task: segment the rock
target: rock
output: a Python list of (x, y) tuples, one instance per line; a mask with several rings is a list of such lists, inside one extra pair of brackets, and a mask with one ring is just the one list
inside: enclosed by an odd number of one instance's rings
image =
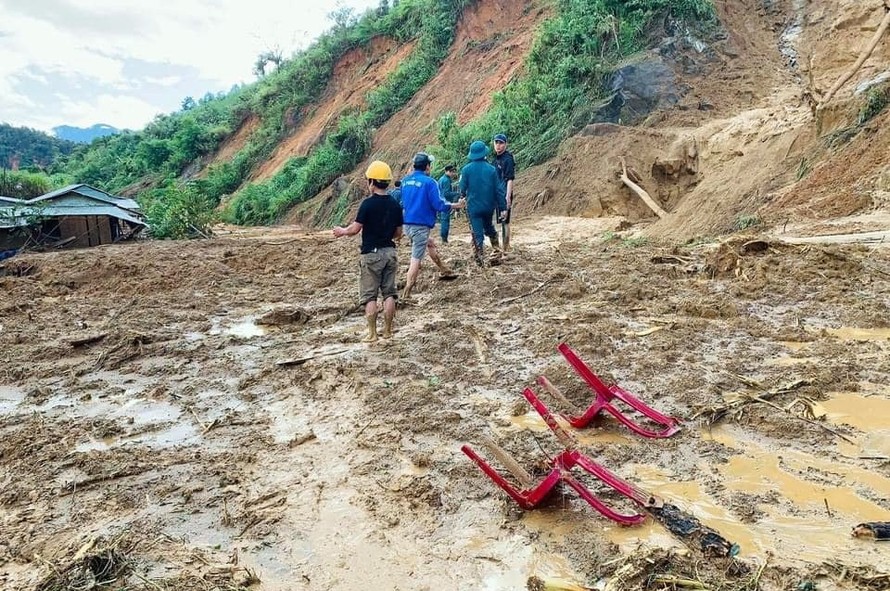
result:
[[(622, 67), (613, 74), (610, 86), (612, 95), (596, 109), (593, 119), (594, 123), (632, 124), (642, 120), (657, 109), (664, 109), (672, 107), (678, 103), (683, 92), (673, 70), (661, 55), (650, 53), (639, 62)], [(585, 130), (588, 135), (613, 133), (617, 130), (606, 127), (595, 127), (591, 130), (589, 125)]]

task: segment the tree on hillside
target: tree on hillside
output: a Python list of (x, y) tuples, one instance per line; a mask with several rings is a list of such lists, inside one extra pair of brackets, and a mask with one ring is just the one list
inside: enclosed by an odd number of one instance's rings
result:
[(281, 66), (283, 59), (282, 50), (276, 46), (275, 48), (267, 50), (259, 54), (254, 65), (253, 73), (257, 78), (261, 78), (266, 75), (267, 68), (270, 64), (274, 65), (276, 70)]
[(337, 9), (327, 14), (327, 17), (334, 25), (332, 32), (336, 34), (346, 30), (353, 25), (357, 23), (358, 19), (354, 8), (340, 4), (339, 4)]

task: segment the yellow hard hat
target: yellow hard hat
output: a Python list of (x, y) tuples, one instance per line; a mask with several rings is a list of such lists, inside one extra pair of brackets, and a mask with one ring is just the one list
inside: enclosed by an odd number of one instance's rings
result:
[(385, 162), (377, 160), (372, 162), (368, 167), (365, 174), (366, 178), (373, 180), (386, 181), (392, 181), (392, 172), (390, 166)]

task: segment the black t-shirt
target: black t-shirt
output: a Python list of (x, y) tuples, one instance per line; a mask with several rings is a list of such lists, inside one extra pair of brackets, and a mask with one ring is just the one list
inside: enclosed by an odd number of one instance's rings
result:
[(499, 179), (505, 183), (506, 181), (515, 179), (515, 164), (513, 155), (506, 149), (502, 154), (499, 155), (495, 153), (493, 164), (498, 172)]
[(376, 248), (396, 247), (393, 238), (397, 228), (403, 225), (403, 215), (401, 206), (389, 195), (379, 195), (375, 194), (364, 199), (360, 206), (356, 219), (362, 226), (362, 236), (361, 253), (365, 254), (371, 252)]

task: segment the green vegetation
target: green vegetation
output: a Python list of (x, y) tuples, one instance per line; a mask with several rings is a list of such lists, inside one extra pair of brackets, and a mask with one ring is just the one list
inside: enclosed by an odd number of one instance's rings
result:
[(461, 127), (453, 114), (446, 114), (440, 119), (438, 138), (444, 159), (461, 161), (471, 140), (490, 138), (495, 131), (503, 131), (510, 136), (518, 166), (526, 166), (539, 163), (554, 155), (560, 142), (589, 122), (599, 100), (606, 96), (605, 83), (624, 58), (641, 50), (663, 34), (664, 24), (671, 19), (686, 20), (706, 26), (716, 23), (716, 14), (711, 0), (556, 0), (556, 15), (544, 24), (538, 34), (527, 62), (525, 75), (510, 84), (494, 97), (493, 106), (484, 116)]
[[(338, 8), (330, 16), (334, 27), (308, 48), (287, 60), (272, 51), (257, 57), (257, 83), (197, 100), (186, 97), (179, 112), (158, 117), (143, 130), (102, 138), (74, 151), (56, 167), (75, 180), (116, 192), (148, 186), (138, 197), (149, 214), (155, 237), (201, 234), (222, 199), (231, 195), (221, 216), (228, 221), (244, 224), (269, 224), (281, 218), (287, 210), (315, 195), (342, 174), (349, 172), (368, 155), (374, 130), (392, 116), (433, 77), (449, 51), (460, 14), (473, 0), (381, 0), (379, 7), (359, 17), (347, 8)], [(510, 134), (520, 166), (537, 163), (551, 156), (564, 138), (590, 121), (597, 99), (605, 95), (604, 84), (621, 60), (662, 38), (666, 28), (683, 29), (682, 23), (715, 23), (714, 9), (711, 0), (554, 0), (553, 15), (540, 29), (522, 76), (498, 92), (488, 113), (462, 127), (453, 114), (445, 114), (438, 123), (439, 151), (449, 160), (462, 161), (468, 144), (475, 138), (488, 138), (496, 128)], [(325, 90), (338, 60), (351, 50), (366, 46), (376, 37), (387, 37), (400, 44), (416, 41), (412, 54), (367, 96), (364, 107), (343, 114), (326, 128), (325, 134), (306, 156), (291, 159), (274, 177), (265, 182), (243, 186), (246, 179), (305, 118), (311, 117), (313, 105)], [(213, 165), (200, 179), (193, 179), (222, 143), (248, 121), (257, 127), (241, 150), (231, 160)], [(331, 217), (341, 217), (350, 205), (341, 194)]]
[(76, 143), (59, 139), (33, 129), (22, 127), (16, 127), (6, 124), (0, 124), (0, 169), (26, 169), (35, 171), (49, 166), (61, 156), (69, 154), (74, 150)]
[[(445, 57), (452, 42), (454, 29), (461, 10), (468, 4), (470, 0), (403, 0), (390, 11), (380, 10), (370, 13), (349, 28), (339, 30), (353, 43), (366, 43), (374, 36), (385, 34), (403, 42), (411, 39), (412, 34), (417, 34), (417, 48), (380, 86), (368, 94), (366, 109), (343, 114), (335, 127), (307, 158), (293, 159), (269, 181), (249, 186), (236, 195), (225, 214), (234, 223), (257, 224), (271, 223), (278, 219), (291, 207), (314, 196), (339, 176), (353, 169), (366, 155), (370, 148), (373, 129), (385, 122), (434, 76)], [(339, 202), (336, 211), (346, 210)]]
[(48, 192), (52, 189), (53, 183), (51, 179), (44, 174), (21, 171), (14, 171), (0, 170), (0, 196), (11, 197), (21, 199), (28, 199), (39, 196)]
[(796, 180), (799, 181), (806, 177), (810, 173), (812, 169), (812, 165), (808, 159), (804, 157), (802, 157), (799, 163), (796, 173)]
[(866, 98), (865, 103), (860, 110), (857, 122), (860, 126), (872, 119), (883, 111), (890, 103), (890, 85), (885, 84), (883, 86), (871, 88), (866, 94)]
[(762, 220), (759, 216), (750, 214), (740, 214), (736, 219), (732, 227), (737, 231), (758, 227), (762, 225)]
[(648, 238), (640, 236), (636, 237), (626, 237), (614, 231), (606, 231), (601, 237), (601, 241), (608, 243), (618, 243), (618, 245), (624, 248), (637, 248), (648, 244)]
[(190, 183), (183, 188), (166, 188), (147, 191), (143, 198), (146, 213), (152, 236), (168, 238), (186, 238), (207, 237), (212, 233), (210, 228), (217, 220), (214, 202)]
[(826, 148), (837, 148), (853, 140), (868, 122), (880, 114), (890, 103), (890, 84), (884, 84), (867, 90), (864, 103), (860, 109), (855, 123), (837, 130), (826, 135), (822, 138)]

